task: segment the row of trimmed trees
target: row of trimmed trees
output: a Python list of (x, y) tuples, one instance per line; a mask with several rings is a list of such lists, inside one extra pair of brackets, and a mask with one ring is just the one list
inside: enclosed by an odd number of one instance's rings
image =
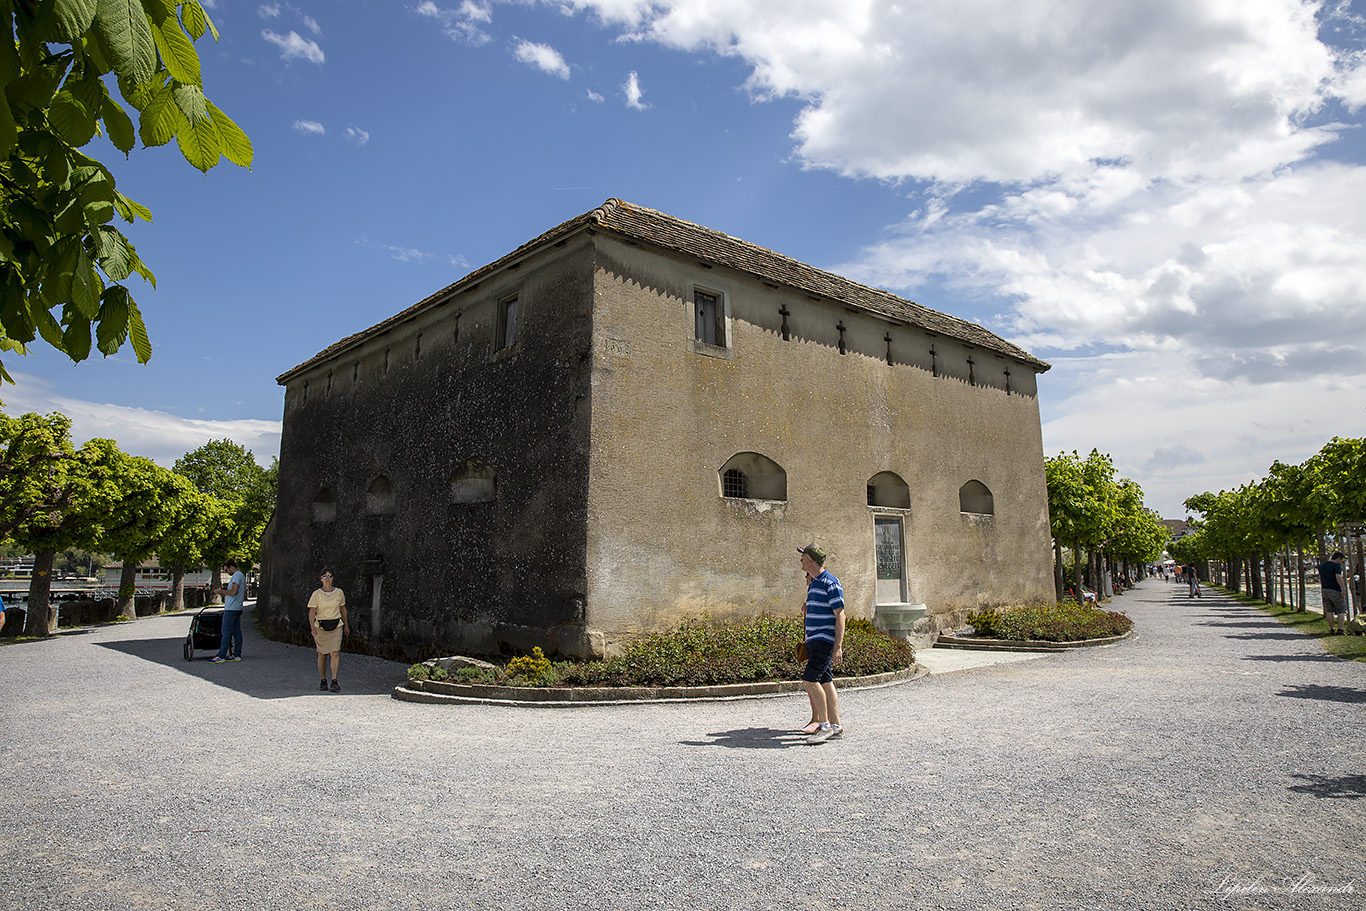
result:
[(1054, 575), (1057, 599), (1063, 600), (1065, 592), (1064, 549), (1072, 554), (1072, 587), (1080, 599), (1084, 576), (1091, 581), (1100, 600), (1110, 597), (1104, 580), (1111, 571), (1139, 572), (1143, 566), (1160, 558), (1169, 533), (1157, 515), (1144, 507), (1142, 487), (1130, 479), (1117, 477), (1111, 457), (1093, 450), (1085, 459), (1075, 451), (1046, 459), (1045, 466), (1055, 561)]
[(123, 563), (117, 610), (122, 617), (135, 620), (135, 574), (137, 566), (154, 554), (173, 572), (173, 607), (182, 608), (185, 568), (201, 565), (217, 567), (230, 556), (249, 566), (258, 557), (260, 536), (274, 509), (276, 465), (263, 470), (243, 447), (228, 440), (213, 441), (179, 459), (173, 469), (165, 469), (148, 459), (123, 453), (112, 439), (93, 439), (77, 449), (70, 439), (70, 418), (59, 413), (12, 418), (0, 413), (0, 541), (14, 544), (35, 555), (25, 626), (27, 635), (50, 635), (56, 616), (50, 605), (51, 572), (57, 554), (71, 547), (110, 554)]
[[(1191, 532), (1168, 547), (1173, 557), (1184, 562), (1213, 561), (1221, 566), (1228, 585), (1270, 603), (1291, 603), (1303, 609), (1306, 584), (1303, 570), (1306, 552), (1314, 553), (1317, 563), (1339, 548), (1348, 555), (1350, 568), (1362, 566), (1361, 530), (1366, 524), (1366, 439), (1334, 438), (1309, 460), (1293, 466), (1274, 461), (1266, 477), (1233, 490), (1200, 493), (1185, 500), (1186, 508), (1202, 516), (1191, 523)], [(1284, 575), (1294, 583), (1288, 592), (1277, 585), (1277, 563), (1295, 570)]]

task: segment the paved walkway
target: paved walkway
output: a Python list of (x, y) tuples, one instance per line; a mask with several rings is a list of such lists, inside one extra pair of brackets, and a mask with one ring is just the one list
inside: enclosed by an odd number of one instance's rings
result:
[(0, 760), (8, 774), (0, 791), (0, 909), (500, 909), (1047, 909), (1362, 908), (1366, 877), (1366, 665), (1327, 657), (1318, 643), (1217, 595), (1190, 603), (1176, 586), (1151, 581), (1115, 603), (1137, 621), (1137, 636), (1117, 645), (933, 675), (913, 683), (844, 695), (845, 736), (810, 748), (792, 731), (807, 720), (802, 697), (724, 703), (529, 709), (501, 706), (425, 706), (389, 698), (402, 666), (346, 655), (341, 695), (317, 694), (312, 653), (248, 636), (245, 662), (220, 666), (180, 658), (187, 617), (152, 618), (0, 649)]

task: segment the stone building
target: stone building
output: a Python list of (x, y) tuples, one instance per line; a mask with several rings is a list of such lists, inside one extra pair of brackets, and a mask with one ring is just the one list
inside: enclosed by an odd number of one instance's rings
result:
[(689, 615), (796, 614), (804, 592), (796, 546), (815, 540), (830, 549), (829, 567), (844, 583), (851, 617), (918, 616), (921, 635), (955, 625), (978, 607), (1052, 597), (1050, 542), (1036, 378), (1050, 366), (981, 327), (657, 211), (610, 199), (373, 327), (342, 340), (277, 379), (286, 388), (277, 512), (267, 534), (260, 601), (266, 625), (285, 638), (303, 635), (306, 598), (325, 564), (348, 594), (356, 647), (392, 657), (530, 650), (597, 656), (627, 635), (664, 628)]

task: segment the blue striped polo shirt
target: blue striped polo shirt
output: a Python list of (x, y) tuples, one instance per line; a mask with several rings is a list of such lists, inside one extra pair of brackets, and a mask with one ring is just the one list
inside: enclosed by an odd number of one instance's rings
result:
[(843, 590), (840, 581), (825, 569), (813, 579), (808, 588), (805, 618), (806, 639), (827, 641), (833, 644), (835, 640), (836, 625), (835, 612), (844, 609), (845, 605)]

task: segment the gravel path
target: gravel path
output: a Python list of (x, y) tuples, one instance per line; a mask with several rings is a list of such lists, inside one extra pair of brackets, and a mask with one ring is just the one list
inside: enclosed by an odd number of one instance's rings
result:
[(247, 637), (246, 661), (223, 666), (180, 658), (188, 617), (163, 617), (0, 648), (0, 757), (8, 774), (0, 794), (0, 908), (11, 909), (530, 909), (1043, 909), (1362, 908), (1366, 898), (1366, 664), (1331, 659), (1316, 642), (1217, 595), (1189, 602), (1182, 587), (1151, 581), (1116, 601), (1137, 623), (1136, 637), (1117, 645), (970, 670), (843, 696), (844, 737), (812, 748), (791, 732), (808, 718), (803, 696), (735, 702), (547, 709), (409, 704), (388, 697), (404, 668), (378, 659), (345, 656), (342, 695), (317, 694), (312, 652)]

